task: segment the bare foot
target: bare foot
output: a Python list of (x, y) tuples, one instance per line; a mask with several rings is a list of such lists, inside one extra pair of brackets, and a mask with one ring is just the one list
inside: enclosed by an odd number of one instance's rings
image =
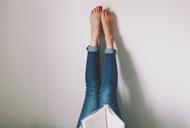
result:
[(98, 44), (99, 39), (100, 35), (101, 20), (102, 6), (98, 6), (92, 10), (90, 15), (91, 27), (91, 46), (97, 46)]
[(107, 10), (103, 10), (102, 12), (101, 19), (104, 32), (105, 36), (106, 46), (106, 48), (112, 48), (114, 47), (113, 43), (114, 39), (113, 28), (113, 17), (111, 12)]

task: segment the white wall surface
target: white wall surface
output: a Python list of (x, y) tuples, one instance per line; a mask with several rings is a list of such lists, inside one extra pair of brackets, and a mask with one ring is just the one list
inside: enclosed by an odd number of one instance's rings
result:
[(117, 51), (117, 58), (119, 73), (119, 83), (118, 87), (120, 108), (125, 121), (130, 128), (190, 128), (190, 23), (190, 0), (101, 0), (103, 1), (94, 0), (0, 0), (0, 128), (75, 128), (82, 105), (85, 91), (84, 75), (86, 59), (86, 47), (89, 43), (90, 39), (90, 34), (89, 11), (96, 5), (101, 4), (113, 11), (117, 17), (117, 25), (115, 25)]

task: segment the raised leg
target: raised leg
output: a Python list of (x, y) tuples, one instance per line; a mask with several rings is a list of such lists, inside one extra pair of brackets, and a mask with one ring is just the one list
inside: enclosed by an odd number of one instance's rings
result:
[(116, 50), (114, 49), (106, 49), (105, 52), (104, 57), (103, 70), (102, 75), (102, 79), (100, 88), (99, 97), (99, 105), (100, 107), (104, 105), (104, 104), (108, 104), (119, 117), (121, 118), (121, 116), (118, 105), (117, 97), (117, 93), (118, 75), (117, 69), (116, 56)]
[(99, 108), (99, 104), (98, 100), (100, 81), (100, 71), (99, 52), (99, 48), (98, 43), (100, 34), (101, 18), (101, 14), (102, 8), (100, 5), (92, 10), (90, 15), (91, 25), (91, 43), (87, 48), (88, 53), (87, 54), (86, 70), (85, 74), (86, 88), (85, 96), (82, 108), (79, 119), (77, 124), (77, 128), (79, 128), (81, 124), (82, 119), (83, 119)]
[(84, 100), (82, 109), (77, 126), (77, 128), (81, 125), (81, 123), (82, 119), (83, 119), (99, 108), (98, 95), (99, 95), (100, 77), (100, 72), (99, 55), (99, 51), (98, 47), (92, 47), (88, 46), (87, 48), (88, 52), (87, 56), (86, 69), (85, 77), (86, 81), (86, 89), (85, 98)]
[(110, 11), (106, 10), (102, 11), (101, 20), (105, 36), (106, 46), (104, 57), (103, 70), (102, 74), (102, 78), (99, 95), (99, 103), (100, 107), (104, 105), (104, 104), (108, 104), (121, 119), (121, 116), (118, 105), (117, 98), (117, 92), (118, 76), (116, 58), (116, 51), (114, 48), (114, 42), (113, 23), (113, 19), (112, 14)]

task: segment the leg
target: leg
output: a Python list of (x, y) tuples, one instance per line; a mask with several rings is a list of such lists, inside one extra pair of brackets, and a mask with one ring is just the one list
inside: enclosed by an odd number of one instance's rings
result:
[(104, 59), (103, 70), (102, 74), (102, 78), (99, 95), (99, 105), (102, 106), (105, 104), (108, 104), (119, 117), (121, 118), (121, 116), (118, 105), (117, 98), (117, 88), (118, 76), (116, 60), (116, 54), (115, 56), (116, 50), (114, 49), (107, 49), (105, 50)]
[(99, 105), (98, 100), (99, 87), (100, 83), (100, 75), (99, 58), (99, 52), (97, 47), (87, 47), (88, 52), (86, 66), (86, 72), (85, 76), (86, 82), (86, 90), (85, 97), (82, 109), (77, 126), (77, 128), (81, 125), (81, 122), (83, 118), (84, 118), (93, 112), (98, 109)]
[(116, 51), (114, 48), (113, 41), (114, 43), (113, 32), (113, 25), (112, 15), (110, 11), (104, 10), (101, 17), (103, 29), (105, 34), (106, 46), (104, 57), (103, 70), (102, 74), (102, 78), (99, 95), (99, 105), (102, 106), (105, 104), (108, 104), (119, 117), (121, 118), (121, 116), (118, 105), (117, 98), (117, 90), (118, 74), (117, 69), (116, 58), (115, 53), (116, 55)]
[(101, 22), (100, 17), (101, 19), (101, 8), (102, 7), (98, 6), (91, 12), (91, 28), (92, 30), (91, 45), (87, 47), (88, 52), (87, 56), (86, 69), (85, 77), (86, 83), (86, 90), (84, 102), (83, 104), (81, 113), (77, 124), (77, 128), (79, 128), (81, 124), (82, 119), (83, 119), (90, 114), (99, 108), (98, 96), (99, 92), (100, 80), (100, 71), (99, 54), (99, 50), (98, 43), (100, 32), (100, 28)]

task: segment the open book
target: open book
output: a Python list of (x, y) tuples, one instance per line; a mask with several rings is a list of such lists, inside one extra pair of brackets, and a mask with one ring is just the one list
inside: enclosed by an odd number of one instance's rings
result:
[(105, 104), (104, 106), (94, 112), (93, 113), (82, 120), (82, 124), (81, 128), (125, 128), (125, 124), (124, 123), (114, 112), (109, 105)]

